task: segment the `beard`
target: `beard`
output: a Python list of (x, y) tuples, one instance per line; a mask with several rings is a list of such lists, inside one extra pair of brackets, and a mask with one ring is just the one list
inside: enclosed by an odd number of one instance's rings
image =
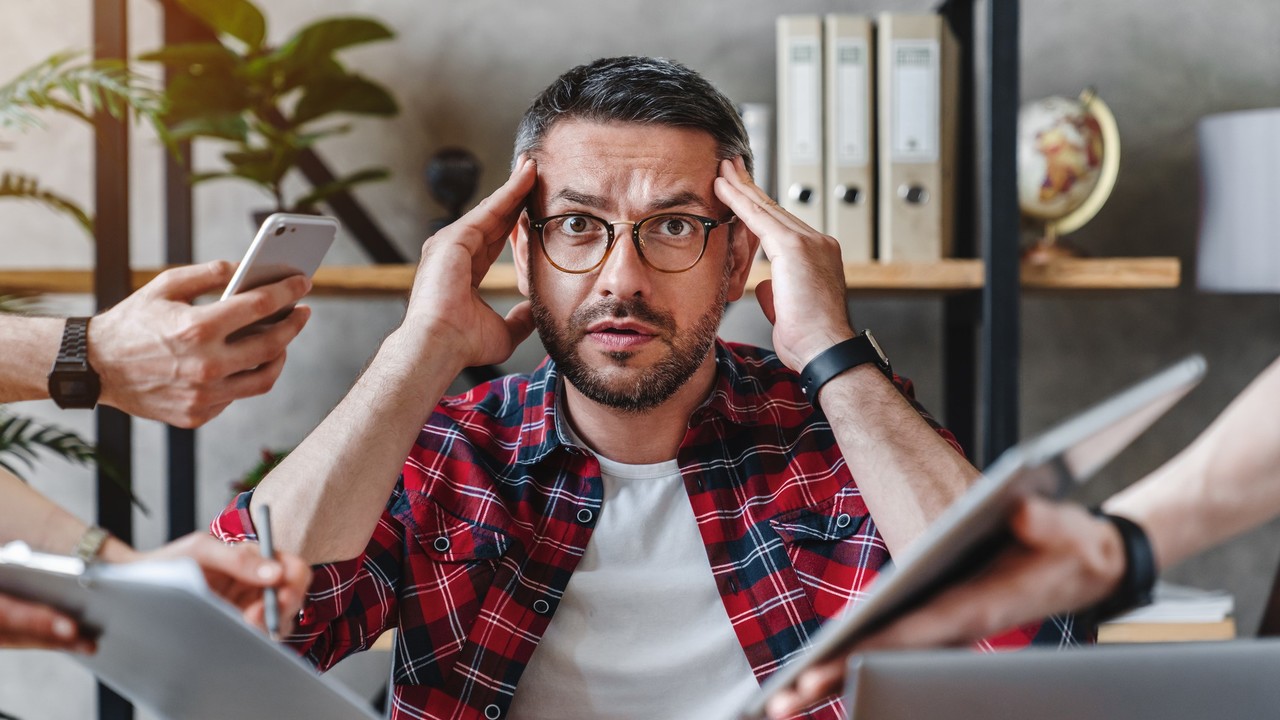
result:
[[(670, 398), (690, 379), (704, 361), (712, 347), (727, 304), (729, 276), (727, 267), (715, 302), (689, 329), (681, 331), (671, 314), (653, 308), (641, 298), (618, 299), (611, 298), (578, 307), (563, 325), (557, 322), (531, 283), (530, 301), (536, 328), (547, 352), (567, 380), (587, 398), (604, 406), (630, 413), (637, 413), (657, 407)], [(660, 332), (656, 339), (667, 346), (667, 353), (658, 362), (628, 378), (611, 378), (613, 367), (593, 368), (584, 361), (578, 348), (588, 326), (599, 319), (629, 317), (642, 321)], [(606, 352), (615, 367), (626, 367), (634, 355), (631, 351)]]

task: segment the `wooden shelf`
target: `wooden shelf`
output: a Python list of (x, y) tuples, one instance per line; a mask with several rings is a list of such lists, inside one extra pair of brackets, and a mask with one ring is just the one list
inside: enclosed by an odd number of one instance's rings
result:
[[(1098, 258), (1063, 260), (1043, 265), (1023, 264), (1022, 283), (1025, 290), (1169, 289), (1178, 287), (1181, 279), (1180, 261), (1172, 257)], [(947, 260), (934, 263), (857, 263), (844, 266), (849, 291), (860, 293), (947, 293), (981, 289), (983, 282), (983, 266), (980, 260)], [(316, 273), (314, 293), (318, 295), (355, 296), (403, 295), (411, 286), (416, 266), (411, 265), (324, 266)], [(92, 274), (88, 270), (0, 269), (0, 294), (56, 293), (75, 294), (92, 292)], [(514, 265), (498, 264), (492, 268), (481, 284), (481, 290), (498, 295), (517, 294)], [(132, 275), (135, 289), (151, 280), (161, 269), (138, 269)], [(749, 290), (769, 275), (768, 264), (757, 262), (749, 279)]]

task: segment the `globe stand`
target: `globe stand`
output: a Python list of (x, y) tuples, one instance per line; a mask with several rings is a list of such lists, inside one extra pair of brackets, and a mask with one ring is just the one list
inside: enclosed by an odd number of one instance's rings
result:
[(1021, 258), (1023, 262), (1039, 265), (1051, 264), (1058, 261), (1069, 259), (1074, 259), (1087, 256), (1085, 252), (1069, 241), (1058, 236), (1056, 225), (1051, 224), (1046, 226), (1044, 234), (1034, 243), (1023, 250)]

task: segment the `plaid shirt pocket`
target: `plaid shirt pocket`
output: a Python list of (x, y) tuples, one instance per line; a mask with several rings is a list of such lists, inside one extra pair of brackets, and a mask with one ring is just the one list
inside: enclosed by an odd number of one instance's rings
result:
[(819, 617), (825, 620), (837, 615), (854, 596), (854, 590), (863, 587), (875, 577), (876, 569), (888, 562), (888, 554), (860, 497), (853, 493), (843, 491), (832, 498), (813, 506), (785, 512), (771, 519), (770, 524), (781, 540), (798, 579)]
[(467, 641), (469, 631), (475, 624), (502, 560), (511, 546), (511, 538), (503, 528), (449, 513), (425, 494), (410, 492), (408, 502), (401, 505), (396, 515), (406, 528), (405, 543), (420, 545), (421, 551), (407, 553), (406, 578), (401, 590), (399, 633), (394, 663), (396, 683), (441, 687)]

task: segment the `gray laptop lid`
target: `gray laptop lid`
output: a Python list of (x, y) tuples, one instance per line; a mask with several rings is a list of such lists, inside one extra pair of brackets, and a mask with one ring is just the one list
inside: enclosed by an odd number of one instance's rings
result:
[(235, 718), (239, 720), (279, 720), (287, 717), (314, 720), (377, 720), (370, 706), (344, 688), (321, 677), (310, 665), (242, 620), (235, 609), (210, 592), (195, 562), (184, 560), (84, 567), (78, 558), (32, 553), (19, 542), (0, 547), (0, 592), (40, 601), (64, 610), (90, 628), (101, 631), (95, 656), (72, 656), (132, 703), (166, 720), (203, 720), (211, 718)]
[(997, 717), (1042, 720), (1254, 720), (1280, 716), (1280, 638), (1209, 643), (1182, 643), (1095, 647), (1060, 650), (1035, 648), (1008, 653), (982, 654), (969, 650), (872, 653), (851, 658), (846, 681), (846, 708), (854, 720), (990, 720)]
[(957, 578), (968, 575), (990, 559), (1007, 539), (1006, 518), (1022, 498), (1034, 494), (1058, 497), (1106, 463), (1195, 386), (1205, 374), (1206, 364), (1202, 356), (1193, 355), (1003, 453), (971, 488), (949, 508), (874, 582), (863, 599), (821, 628), (804, 651), (786, 660), (786, 664), (771, 676), (741, 710), (742, 718), (759, 718), (768, 699), (775, 691), (791, 685), (802, 670), (831, 656)]

